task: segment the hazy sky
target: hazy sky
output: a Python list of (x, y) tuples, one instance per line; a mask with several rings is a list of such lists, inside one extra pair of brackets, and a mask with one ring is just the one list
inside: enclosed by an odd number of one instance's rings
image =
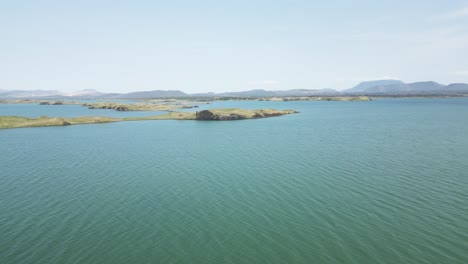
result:
[(231, 91), (254, 89), (336, 88), (345, 89), (365, 80), (388, 78), (400, 79), (407, 82), (433, 80), (445, 84), (455, 82), (468, 82), (468, 1), (433, 0), (353, 1), (292, 1), (258, 0), (214, 1), (137, 1), (82, 1), (0, 0), (0, 89), (54, 89), (65, 91), (92, 89), (107, 92), (122, 92), (139, 90), (178, 89), (186, 92)]

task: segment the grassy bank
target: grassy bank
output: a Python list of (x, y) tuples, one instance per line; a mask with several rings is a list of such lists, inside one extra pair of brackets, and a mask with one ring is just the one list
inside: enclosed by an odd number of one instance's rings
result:
[[(233, 108), (229, 109), (219, 109), (207, 110), (199, 112), (172, 112), (162, 115), (142, 117), (113, 118), (109, 117), (87, 117), (89, 116), (72, 118), (52, 117), (42, 116), (38, 118), (33, 118), (13, 116), (0, 116), (0, 129), (32, 127), (55, 126), (64, 126), (80, 124), (90, 124), (116, 122), (150, 120), (230, 120), (249, 119), (270, 117), (288, 114), (297, 113), (295, 110), (281, 110), (267, 109), (249, 110)], [(199, 113), (203, 113), (210, 113), (210, 118), (201, 118)]]

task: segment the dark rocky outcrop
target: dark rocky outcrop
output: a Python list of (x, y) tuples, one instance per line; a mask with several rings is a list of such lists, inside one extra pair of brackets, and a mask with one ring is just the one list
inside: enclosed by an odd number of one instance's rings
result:
[(237, 114), (231, 113), (233, 114), (225, 115), (215, 115), (216, 119), (214, 120), (240, 120), (245, 119), (248, 117), (238, 114)]
[(118, 106), (120, 107), (116, 107), (115, 110), (120, 111), (128, 111), (129, 109), (127, 107), (123, 106)]
[(247, 119), (247, 117), (243, 115), (235, 113), (223, 114), (217, 114), (212, 112), (208, 110), (204, 110), (196, 113), (196, 120), (217, 120), (221, 121), (228, 120), (238, 120)]
[(128, 111), (128, 108), (123, 106), (105, 105), (99, 105), (87, 104), (83, 104), (83, 106), (87, 106), (89, 110), (90, 109), (114, 109), (118, 111)]
[(203, 111), (196, 112), (196, 120), (215, 120), (214, 117), (215, 116), (211, 111), (207, 110), (203, 110)]
[(40, 102), (40, 105), (50, 105), (50, 103), (48, 102)]
[(271, 117), (280, 116), (284, 114), (277, 112), (279, 113), (264, 113), (264, 117)]
[(54, 103), (52, 104), (54, 105), (63, 105), (63, 102), (56, 102)]

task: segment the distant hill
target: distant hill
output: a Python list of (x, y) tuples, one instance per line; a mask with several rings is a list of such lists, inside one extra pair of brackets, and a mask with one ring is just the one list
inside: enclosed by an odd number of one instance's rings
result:
[(235, 92), (215, 93), (205, 93), (191, 94), (191, 96), (196, 97), (264, 97), (285, 96), (304, 96), (325, 95), (329, 95), (338, 94), (337, 90), (329, 89), (301, 89), (283, 90), (271, 91), (260, 89), (255, 90)]
[(159, 98), (180, 97), (188, 97), (189, 95), (181, 91), (177, 90), (154, 90), (152, 91), (144, 91), (134, 92), (123, 94), (115, 94), (112, 96), (106, 96), (109, 98), (116, 98), (135, 99), (155, 98)]
[(421, 92), (428, 93), (426, 92), (442, 91), (445, 86), (435, 82), (429, 81), (427, 82), (418, 82), (406, 84), (405, 83), (390, 85), (386, 85), (376, 86), (368, 88), (362, 92), (370, 94), (379, 93), (403, 93), (407, 92), (410, 93)]
[(215, 93), (215, 96), (220, 97), (262, 97), (275, 96), (275, 94), (273, 91), (269, 91), (261, 89), (257, 89), (253, 90), (245, 91), (235, 92)]
[(64, 96), (86, 96), (97, 97), (102, 95), (104, 94), (96, 90), (92, 89), (84, 89), (79, 91), (67, 93), (60, 93)]
[(87, 89), (83, 90), (74, 92), (66, 92), (66, 93), (55, 90), (9, 90), (11, 91), (5, 90), (0, 90), (0, 97), (5, 98), (38, 98), (55, 97), (59, 98), (60, 97), (97, 97), (103, 94), (95, 90)]
[(409, 83), (405, 83), (398, 81), (393, 80), (389, 84), (386, 79), (381, 81), (375, 81), (362, 83), (350, 89), (342, 91), (347, 94), (385, 95), (427, 95), (431, 94), (438, 95), (450, 95), (464, 93), (468, 93), (468, 84), (459, 83), (455, 84), (446, 85), (440, 84), (436, 82), (430, 81), (419, 82)]
[(341, 92), (348, 93), (358, 93), (363, 92), (368, 89), (371, 88), (379, 86), (396, 85), (400, 85), (404, 84), (402, 81), (398, 80), (376, 80), (374, 81), (370, 81), (362, 82), (352, 88), (343, 91)]
[(445, 85), (440, 84), (436, 82), (431, 81), (428, 81), (424, 82), (417, 82), (408, 84), (412, 92), (425, 92), (436, 91), (440, 91), (444, 89)]
[(338, 94), (339, 92), (333, 89), (327, 88), (323, 89), (313, 89), (315, 90), (309, 89), (298, 89), (279, 91), (275, 91), (276, 95), (279, 96), (305, 96), (324, 95), (329, 95)]
[(447, 91), (456, 92), (468, 92), (468, 84), (462, 83), (454, 83), (445, 87), (446, 92)]
[(10, 91), (4, 90), (0, 91), (0, 98), (120, 98), (137, 99), (154, 98), (177, 97), (188, 97), (189, 95), (181, 91), (173, 90), (166, 91), (162, 90), (146, 91), (134, 92), (122, 94), (123, 93), (102, 93), (92, 89), (83, 90), (74, 92), (61, 92), (54, 90), (14, 90)]
[(196, 93), (190, 94), (190, 96), (195, 97), (212, 97), (216, 96), (216, 93), (212, 92), (207, 92), (209, 93)]
[(54, 90), (3, 90), (1, 91), (0, 92), (0, 98), (26, 98), (43, 97), (47, 97), (62, 94), (58, 91)]
[(333, 89), (302, 89), (280, 90), (273, 91), (269, 90), (258, 89), (246, 91), (214, 93), (215, 92), (188, 94), (178, 90), (164, 90), (142, 91), (126, 93), (102, 93), (95, 90), (89, 89), (73, 92), (62, 92), (54, 90), (0, 90), (0, 98), (42, 98), (46, 99), (55, 98), (62, 98), (91, 99), (95, 98), (118, 99), (141, 99), (162, 98), (201, 97), (250, 97), (254, 98), (263, 97), (307, 96), (324, 96), (347, 95), (369, 95), (373, 96), (386, 95), (398, 96), (411, 95), (447, 95), (468, 94), (468, 84), (462, 83), (454, 83), (449, 85), (445, 85), (430, 81), (407, 83), (397, 80), (378, 80), (363, 82), (349, 89), (342, 91), (337, 91)]

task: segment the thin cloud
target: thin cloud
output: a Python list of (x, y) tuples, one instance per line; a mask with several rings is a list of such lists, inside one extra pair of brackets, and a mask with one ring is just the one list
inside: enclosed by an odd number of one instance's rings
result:
[(364, 77), (364, 81), (381, 80), (398, 80), (399, 78), (395, 76), (386, 75), (386, 76), (377, 77), (365, 78)]
[(441, 14), (438, 15), (434, 17), (434, 19), (439, 20), (451, 20), (458, 19), (466, 17), (468, 17), (468, 7), (464, 7), (464, 8)]
[(448, 74), (452, 75), (467, 76), (468, 76), (468, 70), (460, 70), (458, 71), (453, 71)]
[(279, 83), (278, 81), (274, 80), (263, 80), (259, 81), (252, 81), (248, 83), (251, 85), (274, 85)]
[(359, 82), (369, 81), (380, 80), (398, 80), (399, 78), (395, 76), (387, 75), (383, 75), (385, 76), (364, 76), (346, 77), (339, 77), (335, 78), (336, 81), (341, 82), (350, 82), (348, 81)]

